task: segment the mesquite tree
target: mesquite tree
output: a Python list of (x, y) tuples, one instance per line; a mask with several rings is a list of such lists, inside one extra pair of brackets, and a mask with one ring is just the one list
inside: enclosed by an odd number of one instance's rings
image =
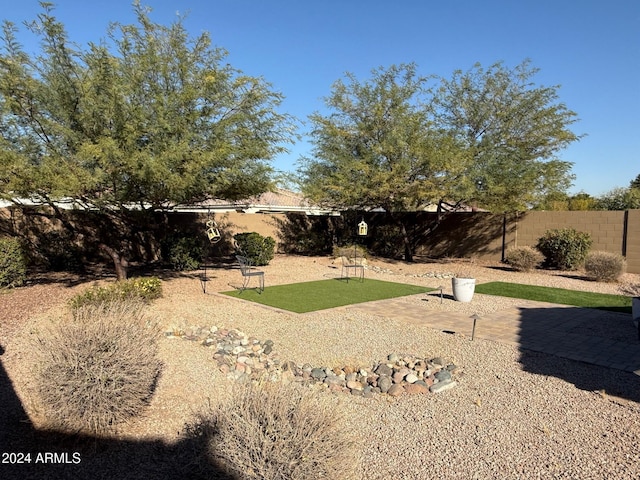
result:
[[(536, 72), (525, 62), (512, 71), (498, 63), (485, 71), (478, 64), (469, 72), (455, 72), (451, 80), (419, 76), (413, 63), (373, 70), (371, 79), (361, 82), (351, 74), (336, 82), (325, 101), (330, 114), (311, 114), (313, 155), (301, 160), (300, 171), (304, 193), (314, 201), (337, 208), (373, 209), (382, 208), (390, 214), (420, 209), (429, 204), (437, 204), (440, 220), (444, 211), (453, 211), (466, 204), (501, 212), (521, 209), (548, 192), (565, 190), (571, 184), (570, 163), (555, 159), (556, 152), (579, 138), (568, 129), (576, 114), (557, 101), (556, 87), (536, 87), (528, 81)], [(400, 215), (396, 217), (404, 242), (406, 260), (412, 260), (412, 242)]]
[[(24, 51), (17, 39), (18, 28), (5, 20), (2, 32), (3, 49), (0, 56), (0, 195), (10, 201), (28, 197), (60, 213), (56, 203), (65, 197), (83, 208), (98, 210), (123, 222), (130, 222), (130, 211), (152, 212), (211, 198), (237, 199), (261, 193), (270, 188), (272, 173), (269, 161), (292, 139), (292, 118), (277, 111), (283, 97), (262, 79), (245, 75), (225, 63), (226, 51), (213, 47), (207, 32), (190, 39), (180, 17), (170, 27), (151, 22), (149, 9), (134, 3), (137, 25), (112, 24), (105, 39), (82, 48), (68, 40), (64, 26), (53, 16), (51, 4), (42, 3), (43, 11), (27, 28), (40, 38), (41, 52), (34, 56)], [(126, 276), (126, 261), (122, 245), (104, 245), (100, 247), (113, 258), (119, 279)]]

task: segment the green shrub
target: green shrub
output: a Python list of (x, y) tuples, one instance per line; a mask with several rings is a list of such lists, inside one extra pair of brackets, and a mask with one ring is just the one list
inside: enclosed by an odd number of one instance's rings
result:
[(194, 425), (189, 426), (188, 430), (192, 435), (205, 438), (208, 444), (210, 459), (228, 472), (231, 477), (239, 480), (260, 479), (278, 480), (357, 479), (358, 455), (355, 442), (348, 431), (343, 430), (344, 418), (333, 397), (326, 395), (319, 396), (311, 390), (304, 390), (294, 385), (264, 384), (260, 386), (242, 386), (235, 390), (230, 402), (203, 414)]
[(89, 305), (98, 306), (102, 304), (132, 300), (136, 300), (147, 302), (162, 296), (162, 285), (160, 280), (156, 277), (139, 277), (115, 282), (115, 283), (100, 287), (96, 286), (84, 292), (73, 297), (70, 301), (70, 306), (74, 309)]
[(198, 269), (204, 257), (204, 249), (201, 243), (197, 238), (191, 237), (182, 237), (174, 240), (169, 247), (168, 257), (173, 269), (177, 271), (186, 271)]
[(548, 267), (555, 268), (562, 270), (574, 270), (583, 264), (592, 242), (591, 236), (585, 232), (580, 232), (572, 228), (548, 230), (538, 241), (537, 248), (541, 251), (545, 258), (545, 263)]
[(256, 232), (251, 232), (247, 233), (237, 233), (234, 237), (237, 253), (246, 257), (251, 261), (252, 265), (259, 266), (268, 265), (275, 255), (275, 240), (271, 237), (264, 237)]
[(505, 257), (505, 261), (517, 271), (521, 271), (526, 272), (536, 268), (541, 264), (544, 258), (541, 252), (529, 246), (523, 246), (521, 247), (513, 247), (507, 250)]
[(0, 238), (0, 287), (16, 287), (24, 284), (26, 277), (26, 259), (20, 243), (17, 238)]
[(585, 260), (584, 268), (588, 276), (598, 281), (615, 281), (624, 273), (626, 265), (624, 257), (618, 254), (602, 251), (595, 251), (588, 254)]
[(37, 374), (37, 394), (46, 417), (54, 425), (70, 431), (100, 432), (140, 414), (151, 398), (162, 365), (157, 357), (157, 341), (158, 329), (145, 318), (140, 302), (125, 301), (104, 303), (97, 305), (86, 305), (75, 310), (71, 319), (66, 319), (38, 335), (34, 356)]

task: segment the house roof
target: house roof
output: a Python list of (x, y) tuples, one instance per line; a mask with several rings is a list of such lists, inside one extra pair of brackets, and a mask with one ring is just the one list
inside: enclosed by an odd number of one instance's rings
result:
[[(177, 212), (227, 212), (234, 211), (246, 213), (275, 213), (300, 212), (309, 215), (340, 215), (338, 212), (313, 205), (299, 193), (283, 189), (276, 189), (276, 191), (264, 193), (244, 200), (232, 201), (217, 199), (213, 199), (189, 205), (177, 205), (169, 210)], [(45, 204), (40, 199), (13, 199), (13, 201), (0, 200), (0, 208), (16, 205), (31, 206), (37, 206)], [(81, 205), (70, 198), (63, 198), (55, 202), (58, 207), (64, 209), (85, 209), (90, 208), (85, 205)]]
[(187, 206), (177, 206), (172, 210), (186, 212), (213, 211), (221, 212), (232, 211), (237, 211), (245, 213), (268, 213), (301, 212), (310, 215), (339, 215), (339, 212), (313, 205), (299, 193), (284, 189), (276, 189), (276, 191), (264, 193), (244, 200), (232, 201), (214, 199)]

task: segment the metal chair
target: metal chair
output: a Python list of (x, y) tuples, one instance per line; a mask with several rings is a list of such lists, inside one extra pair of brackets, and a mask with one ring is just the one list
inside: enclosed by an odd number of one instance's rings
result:
[(243, 283), (240, 289), (241, 292), (246, 289), (250, 281), (251, 277), (258, 277), (259, 283), (258, 292), (261, 293), (264, 289), (264, 272), (259, 270), (255, 270), (251, 265), (251, 261), (247, 257), (236, 255), (236, 257), (239, 263), (241, 272), (243, 279)]
[(346, 278), (347, 282), (349, 281), (350, 277), (350, 271), (353, 270), (353, 276), (358, 277), (362, 283), (364, 279), (364, 259), (361, 255), (360, 257), (357, 252), (355, 252), (353, 257), (341, 256), (342, 263), (341, 278)]

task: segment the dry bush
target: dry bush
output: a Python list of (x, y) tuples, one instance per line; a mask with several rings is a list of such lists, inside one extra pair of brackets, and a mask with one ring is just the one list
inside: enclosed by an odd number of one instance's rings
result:
[(241, 386), (234, 391), (231, 401), (200, 415), (197, 421), (187, 429), (193, 435), (206, 435), (208, 443), (211, 460), (235, 478), (242, 480), (268, 479), (273, 480), (307, 480), (324, 479), (347, 480), (356, 478), (359, 454), (351, 434), (341, 429), (343, 419), (340, 409), (336, 407), (335, 398), (319, 392), (294, 385), (266, 384)]
[(626, 264), (624, 257), (618, 254), (602, 251), (596, 251), (588, 254), (585, 260), (584, 268), (588, 276), (598, 281), (606, 281), (608, 282), (615, 281), (625, 272)]
[(534, 248), (529, 246), (523, 246), (521, 247), (513, 247), (507, 250), (504, 260), (516, 270), (526, 272), (536, 268), (545, 259), (541, 252)]
[(75, 309), (71, 318), (67, 318), (37, 335), (35, 358), (37, 367), (37, 392), (47, 419), (59, 428), (95, 433), (100, 432), (139, 414), (148, 403), (154, 390), (161, 366), (157, 353), (157, 327), (146, 319), (141, 302), (117, 301), (95, 305), (88, 305)]

